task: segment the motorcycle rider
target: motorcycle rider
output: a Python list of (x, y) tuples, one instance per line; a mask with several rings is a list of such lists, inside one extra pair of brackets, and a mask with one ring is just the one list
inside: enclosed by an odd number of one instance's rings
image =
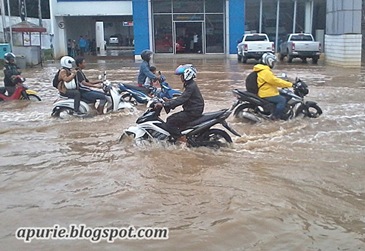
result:
[(64, 56), (60, 59), (60, 63), (62, 67), (59, 72), (58, 79), (59, 80), (58, 87), (59, 92), (61, 96), (63, 96), (74, 99), (74, 110), (77, 116), (78, 115), (83, 115), (83, 113), (79, 111), (81, 96), (81, 94), (79, 90), (79, 86), (77, 85), (76, 89), (67, 89), (64, 82), (68, 82), (72, 80), (76, 77), (76, 73), (77, 73), (75, 69), (72, 69), (72, 67), (75, 62), (75, 61), (72, 57), (68, 56)]
[(143, 61), (140, 66), (139, 73), (137, 81), (139, 87), (142, 87), (144, 84), (147, 78), (148, 78), (154, 81), (161, 78), (160, 77), (160, 76), (151, 72), (150, 67), (150, 61), (153, 54), (153, 52), (149, 50), (143, 50), (141, 54), (141, 57)]
[(5, 62), (3, 70), (4, 74), (4, 81), (5, 89), (8, 93), (8, 96), (11, 96), (14, 92), (18, 83), (16, 76), (21, 74), (20, 68), (16, 65), (15, 59), (16, 57), (13, 53), (9, 52), (4, 55), (4, 58)]
[(197, 76), (197, 72), (195, 68), (192, 64), (185, 64), (177, 67), (175, 71), (175, 75), (180, 75), (181, 82), (183, 83), (184, 91), (181, 96), (173, 100), (166, 101), (164, 104), (158, 103), (154, 106), (157, 108), (164, 106), (168, 109), (173, 109), (182, 104), (183, 110), (168, 117), (166, 122), (166, 126), (171, 135), (181, 141), (186, 141), (186, 139), (181, 136), (181, 129), (183, 129), (185, 125), (194, 120), (202, 116), (204, 109), (204, 100), (202, 96), (198, 86), (194, 80)]
[(98, 114), (103, 114), (104, 107), (107, 101), (107, 98), (105, 94), (101, 92), (90, 89), (90, 87), (97, 88), (102, 88), (102, 84), (103, 82), (102, 80), (92, 81), (86, 78), (86, 77), (82, 70), (86, 68), (86, 62), (84, 58), (80, 57), (76, 59), (76, 67), (77, 72), (76, 77), (77, 82), (79, 85), (79, 90), (81, 94), (81, 98), (84, 100), (87, 100), (87, 102), (95, 103), (99, 99), (99, 103), (97, 109)]
[(275, 104), (275, 108), (273, 113), (270, 118), (273, 120), (279, 120), (283, 114), (284, 108), (285, 110), (286, 101), (285, 97), (281, 96), (279, 93), (278, 87), (286, 88), (287, 87), (292, 87), (293, 85), (292, 83), (279, 78), (274, 75), (271, 69), (273, 69), (277, 60), (276, 56), (271, 53), (264, 53), (261, 58), (261, 63), (257, 64), (253, 67), (253, 71), (257, 72), (258, 96), (270, 102)]

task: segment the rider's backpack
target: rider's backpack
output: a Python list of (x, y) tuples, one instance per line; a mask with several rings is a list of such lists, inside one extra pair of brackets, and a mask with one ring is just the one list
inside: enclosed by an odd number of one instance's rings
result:
[(247, 91), (256, 95), (258, 94), (258, 84), (257, 82), (258, 72), (254, 71), (247, 76), (246, 81), (246, 89)]
[(53, 79), (52, 82), (53, 87), (58, 88), (58, 83), (60, 82), (58, 78), (59, 78), (59, 74), (60, 70), (58, 70)]

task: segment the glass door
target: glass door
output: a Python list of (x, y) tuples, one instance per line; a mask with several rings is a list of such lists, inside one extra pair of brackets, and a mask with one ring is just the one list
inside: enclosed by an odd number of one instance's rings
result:
[(204, 45), (203, 26), (203, 22), (180, 22), (176, 21), (174, 27), (174, 45), (175, 43), (174, 52), (175, 54), (190, 53), (205, 53)]

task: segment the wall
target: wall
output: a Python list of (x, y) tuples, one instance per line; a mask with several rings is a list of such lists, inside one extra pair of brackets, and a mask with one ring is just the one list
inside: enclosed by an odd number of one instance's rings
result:
[(52, 6), (52, 12), (54, 16), (115, 16), (132, 15), (132, 1), (122, 1), (124, 0), (116, 1), (107, 1), (103, 0), (93, 1), (67, 0), (69, 1), (51, 0), (49, 1)]
[(362, 42), (361, 27), (362, 0), (327, 0), (326, 30), (325, 45), (326, 63), (336, 65), (347, 67), (361, 67), (361, 46)]
[(361, 67), (361, 52), (362, 34), (344, 34), (340, 35), (325, 35), (325, 51), (326, 63), (333, 65), (336, 65), (346, 67)]

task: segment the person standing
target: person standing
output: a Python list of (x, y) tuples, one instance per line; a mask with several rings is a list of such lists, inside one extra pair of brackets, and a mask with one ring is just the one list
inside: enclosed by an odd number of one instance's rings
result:
[(79, 46), (80, 52), (80, 56), (84, 56), (86, 50), (87, 42), (85, 38), (81, 35), (79, 39)]

